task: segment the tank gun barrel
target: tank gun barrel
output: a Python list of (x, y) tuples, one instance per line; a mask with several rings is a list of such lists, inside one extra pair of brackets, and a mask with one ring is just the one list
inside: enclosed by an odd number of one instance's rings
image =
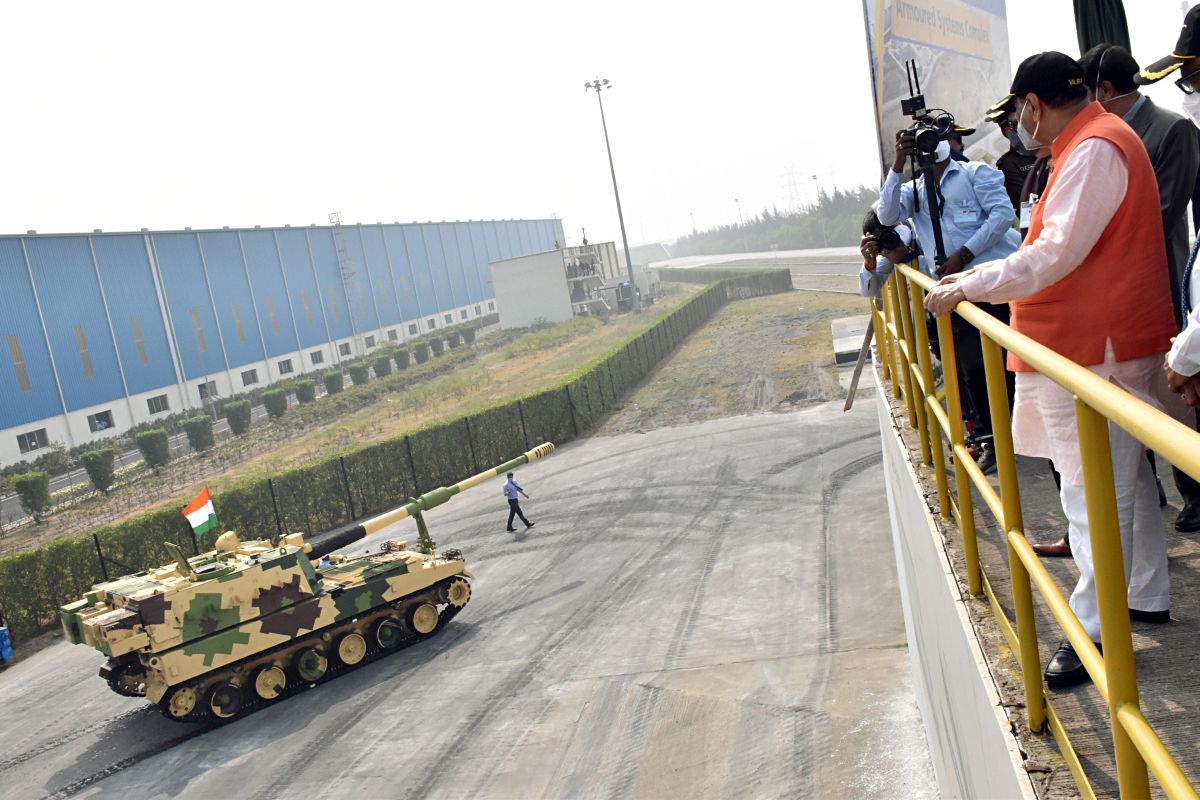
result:
[(362, 539), (396, 522), (415, 516), (447, 502), (454, 496), (463, 491), (528, 463), (548, 456), (554, 452), (554, 444), (543, 443), (507, 462), (467, 478), (448, 487), (439, 487), (423, 494), (398, 507), (378, 515), (362, 520), (350, 527), (314, 538), (310, 543), (312, 547), (310, 557), (316, 558)]

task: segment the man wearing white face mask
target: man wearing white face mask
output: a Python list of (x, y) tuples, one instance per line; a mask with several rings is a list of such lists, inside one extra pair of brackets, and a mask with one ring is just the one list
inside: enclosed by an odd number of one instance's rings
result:
[[(926, 296), (926, 307), (936, 315), (948, 314), (963, 300), (1010, 301), (1011, 327), (1177, 417), (1184, 408), (1168, 391), (1161, 358), (1175, 332), (1155, 176), (1144, 146), (1127, 124), (1087, 97), (1081, 65), (1063, 53), (1047, 52), (1027, 58), (1018, 68), (1010, 90), (1018, 106), (1018, 131), (1026, 149), (1049, 149), (1054, 167), (1043, 195), (1033, 204), (1028, 235), (1017, 253), (959, 276), (948, 276)], [(1060, 500), (1069, 525), (1072, 554), (1081, 574), (1069, 603), (1093, 642), (1101, 640), (1078, 432), (1072, 393), (1009, 353), (1010, 367), (1017, 371), (1013, 434), (1016, 453), (1052, 460), (1061, 474)], [(1169, 622), (1169, 583), (1166, 546), (1155, 481), (1141, 443), (1118, 426), (1109, 425), (1113, 473), (1131, 619), (1154, 623)], [(1045, 677), (1051, 686), (1073, 685), (1091, 678), (1070, 643), (1064, 640), (1046, 668)]]
[[(946, 261), (935, 265), (935, 240), (924, 175), (911, 184), (904, 182), (905, 164), (914, 147), (912, 137), (902, 131), (897, 133), (894, 163), (881, 189), (877, 212), (879, 221), (885, 226), (894, 226), (911, 217), (920, 251), (919, 268), (930, 277), (961, 273), (977, 264), (1002, 258), (1016, 251), (1021, 237), (1013, 228), (1015, 213), (1005, 187), (1003, 174), (993, 166), (979, 162), (958, 162), (951, 159), (948, 141), (938, 142), (933, 173), (937, 181), (936, 193)], [(986, 473), (995, 468), (995, 457), (991, 442), (992, 429), (978, 331), (957, 317), (952, 326), (962, 388), (974, 425), (972, 439), (980, 445), (979, 465)], [(1008, 306), (982, 304), (982, 308), (1004, 322), (1008, 322)]]

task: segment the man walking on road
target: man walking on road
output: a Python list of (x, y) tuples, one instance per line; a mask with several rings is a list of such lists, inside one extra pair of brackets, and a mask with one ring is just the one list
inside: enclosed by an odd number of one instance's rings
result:
[(519, 505), (518, 494), (530, 499), (521, 487), (515, 481), (511, 472), (507, 476), (507, 480), (503, 486), (503, 492), (508, 501), (510, 509), (507, 526), (507, 532), (515, 532), (513, 525), (514, 517), (519, 517), (527, 529), (532, 528), (535, 524), (526, 519)]

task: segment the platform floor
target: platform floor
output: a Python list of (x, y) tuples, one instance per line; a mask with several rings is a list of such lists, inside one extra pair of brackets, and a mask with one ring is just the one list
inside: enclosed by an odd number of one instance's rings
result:
[[(1171, 623), (1164, 625), (1132, 623), (1143, 712), (1192, 783), (1200, 786), (1200, 725), (1200, 620), (1200, 534), (1178, 534), (1173, 524), (1181, 506), (1168, 463), (1159, 459), (1159, 470), (1169, 502), (1161, 511), (1169, 552), (1172, 602)], [(986, 598), (968, 600), (971, 614), (1011, 717), (1019, 721), (1021, 745), (1029, 755), (1027, 763), (1042, 800), (1079, 797), (1078, 789), (1050, 734), (1032, 735), (1025, 724), (1023, 695), (1016, 663), (996, 623)], [(1098, 797), (1118, 797), (1107, 704), (1090, 684), (1050, 692), (1050, 697)], [(1047, 542), (1057, 540), (1067, 528), (1047, 461), (1017, 457), (1023, 517), (1030, 542)], [(975, 492), (977, 530), (983, 567), (1010, 620), (1014, 619), (1006, 545), (1001, 531)], [(1034, 594), (1042, 668), (1064, 636), (1035, 588)], [(963, 596), (967, 597), (965, 563), (956, 526), (939, 522)], [(1043, 560), (1065, 597), (1069, 597), (1079, 574), (1071, 558), (1052, 558)], [(892, 399), (892, 414), (909, 446), (913, 462), (919, 464), (920, 454), (916, 431), (907, 427), (907, 410)], [(920, 464), (918, 471), (931, 509), (936, 509), (937, 500), (933, 469)], [(1165, 796), (1151, 774), (1151, 792), (1156, 798)], [(952, 467), (948, 471), (952, 496), (955, 491)]]

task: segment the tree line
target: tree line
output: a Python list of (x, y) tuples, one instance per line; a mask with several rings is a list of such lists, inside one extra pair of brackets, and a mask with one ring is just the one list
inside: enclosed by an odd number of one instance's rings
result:
[(836, 189), (830, 193), (822, 191), (815, 203), (794, 211), (764, 208), (762, 212), (738, 224), (721, 225), (692, 233), (677, 240), (671, 248), (672, 255), (677, 256), (801, 249), (858, 245), (861, 235), (861, 225), (864, 214), (878, 198), (878, 189), (866, 185), (846, 190)]

